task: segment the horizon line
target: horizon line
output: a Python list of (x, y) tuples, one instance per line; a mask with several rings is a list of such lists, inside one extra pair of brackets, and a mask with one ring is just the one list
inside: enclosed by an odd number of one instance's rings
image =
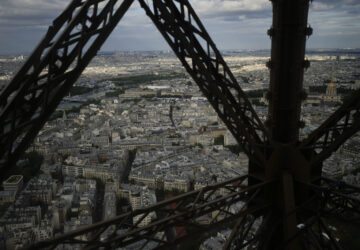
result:
[[(164, 49), (144, 50), (140, 50), (142, 49), (136, 50), (116, 50), (118, 49), (110, 50), (100, 50), (97, 52), (97, 56), (98, 55), (102, 53), (106, 53), (125, 52), (173, 52), (170, 48), (168, 49)], [(360, 47), (358, 48), (306, 48), (306, 52), (317, 51), (330, 52), (341, 51), (345, 52), (346, 51), (355, 51), (353, 52), (359, 51), (360, 53)], [(271, 48), (259, 48), (257, 49), (220, 49), (220, 52), (247, 52), (266, 51), (271, 51)], [(33, 52), (18, 52), (14, 53), (10, 53), (0, 54), (0, 57), (5, 56), (27, 56), (31, 54)]]

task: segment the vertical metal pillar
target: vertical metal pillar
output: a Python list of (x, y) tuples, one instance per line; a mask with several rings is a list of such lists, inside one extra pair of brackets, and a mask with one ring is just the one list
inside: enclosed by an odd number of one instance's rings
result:
[[(295, 213), (291, 213), (294, 209), (296, 205), (296, 199), (293, 179), (298, 178), (303, 179), (304, 171), (297, 171), (299, 158), (295, 148), (299, 138), (301, 103), (305, 96), (303, 89), (303, 78), (304, 68), (309, 67), (309, 62), (305, 60), (305, 51), (306, 39), (311, 33), (311, 29), (307, 24), (309, 5), (309, 0), (271, 0), (273, 7), (273, 20), (272, 27), (267, 31), (272, 40), (271, 59), (267, 65), (270, 70), (270, 89), (268, 94), (269, 104), (269, 109), (267, 125), (275, 145), (272, 153), (267, 163), (265, 176), (268, 178), (279, 178), (279, 183), (268, 188), (265, 192), (265, 199), (268, 200), (276, 201), (276, 205), (268, 211), (267, 221), (265, 223), (265, 228), (270, 232), (259, 248), (266, 249), (274, 249), (278, 248), (280, 242), (285, 242), (293, 237), (297, 231), (297, 217)], [(285, 249), (298, 249), (299, 245), (295, 239)]]
[(273, 140), (283, 143), (294, 143), (298, 140), (300, 120), (300, 113), (302, 97), (304, 68), (309, 67), (309, 62), (304, 60), (305, 52), (306, 37), (311, 34), (311, 28), (308, 28), (307, 24), (309, 4), (309, 0), (272, 0), (273, 8), (273, 23), (271, 29), (267, 32), (272, 39), (271, 59), (267, 64), (270, 69), (270, 90), (268, 95), (269, 99), (269, 115), (268, 120), (270, 127), (270, 131)]

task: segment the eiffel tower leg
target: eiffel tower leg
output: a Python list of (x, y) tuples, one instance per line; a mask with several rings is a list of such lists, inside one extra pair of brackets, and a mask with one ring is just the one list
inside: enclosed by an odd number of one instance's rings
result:
[(260, 242), (258, 248), (261, 249), (299, 249), (298, 239), (295, 238), (297, 231), (297, 218), (295, 201), (294, 190), (294, 183), (293, 176), (287, 171), (282, 171), (280, 180), (265, 191), (265, 200), (275, 200), (274, 206), (270, 208), (264, 216), (262, 227), (258, 233), (262, 235), (259, 240)]
[(295, 181), (301, 180), (308, 183), (311, 175), (308, 163), (295, 148), (299, 141), (300, 115), (301, 103), (305, 95), (302, 95), (304, 69), (310, 65), (305, 59), (305, 53), (306, 37), (311, 34), (311, 30), (308, 26), (307, 22), (309, 6), (309, 0), (272, 0), (273, 10), (273, 21), (272, 26), (268, 33), (272, 40), (271, 60), (267, 64), (270, 70), (269, 112), (267, 124), (274, 143), (274, 147), (265, 167), (265, 179), (275, 178), (279, 180), (265, 191), (265, 201), (275, 201), (275, 205), (268, 211), (268, 215), (264, 223), (264, 236), (259, 249), (300, 249), (299, 243), (293, 239), (297, 232), (298, 215), (295, 207), (307, 198), (307, 194), (299, 196), (295, 191), (296, 187)]
[(306, 38), (311, 34), (312, 30), (307, 24), (309, 5), (309, 0), (272, 0), (273, 8), (273, 20), (272, 27), (267, 31), (272, 40), (271, 53), (271, 59), (267, 65), (270, 69), (270, 91), (268, 95), (269, 99), (269, 112), (268, 123), (270, 126), (270, 131), (273, 140), (282, 143), (297, 143), (299, 135), (301, 103), (306, 95), (302, 95), (303, 91), (303, 80), (304, 68), (309, 67), (309, 61), (304, 60), (305, 56)]

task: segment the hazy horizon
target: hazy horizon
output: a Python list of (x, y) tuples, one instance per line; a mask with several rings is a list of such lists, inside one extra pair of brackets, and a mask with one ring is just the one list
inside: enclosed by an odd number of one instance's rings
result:
[[(271, 49), (271, 40), (266, 34), (272, 23), (272, 9), (270, 0), (190, 0), (193, 6), (210, 35), (220, 50), (258, 50)], [(52, 22), (65, 8), (70, 0), (2, 0), (0, 6), (0, 55), (19, 54), (30, 53), (35, 47), (46, 32), (48, 27)], [(309, 24), (314, 30), (313, 34), (307, 41), (307, 48), (313, 49), (360, 48), (360, 2), (356, 0), (316, 0), (310, 5)], [(169, 50), (170, 48), (145, 13), (136, 0), (129, 10), (102, 47), (101, 51), (160, 51)]]
[[(332, 52), (347, 53), (345, 52), (354, 53), (360, 53), (360, 47), (358, 48), (306, 48), (306, 53), (313, 52)], [(157, 49), (149, 50), (143, 50), (139, 49), (135, 50), (101, 50), (96, 54), (100, 55), (103, 54), (107, 54), (119, 52), (123, 53), (140, 52), (169, 52), (173, 53), (173, 52), (170, 47), (169, 49), (163, 49), (155, 50)], [(236, 52), (240, 53), (243, 52), (269, 52), (270, 54), (271, 49), (264, 49), (260, 48), (258, 49), (228, 49), (220, 50), (220, 52)], [(0, 54), (0, 57), (19, 56), (28, 56), (33, 51), (26, 51), (28, 52), (6, 53)]]

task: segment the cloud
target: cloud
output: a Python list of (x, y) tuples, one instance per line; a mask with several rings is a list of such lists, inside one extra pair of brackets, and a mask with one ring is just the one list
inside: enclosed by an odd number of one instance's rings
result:
[[(44, 25), (48, 24), (48, 21), (59, 15), (70, 2), (69, 0), (0, 0), (0, 25), (4, 25), (7, 24), (15, 26), (33, 24)], [(259, 18), (271, 15), (271, 2), (268, 0), (189, 0), (198, 14), (203, 18), (222, 18), (226, 20), (241, 20), (243, 19), (238, 17), (253, 18)], [(316, 0), (311, 5), (311, 11), (325, 11), (333, 9), (342, 10), (353, 12), (360, 9), (360, 0)], [(139, 4), (135, 3), (132, 9), (134, 14), (139, 16), (144, 14), (144, 12), (138, 10), (140, 9)]]
[[(268, 48), (270, 43), (269, 39), (266, 35), (266, 31), (271, 25), (272, 9), (270, 0), (189, 0), (220, 49), (252, 48)], [(0, 54), (9, 51), (31, 51), (51, 23), (65, 8), (72, 0), (0, 0)], [(328, 36), (336, 36), (337, 41), (344, 41), (351, 36), (360, 36), (360, 0), (315, 0), (310, 6), (309, 23), (314, 29), (314, 35), (310, 38), (310, 42), (316, 36), (315, 40), (320, 44), (330, 43)], [(136, 0), (133, 5), (105, 44), (104, 48), (134, 48), (142, 49), (145, 40), (146, 49), (168, 49), (161, 36), (145, 13), (140, 7)], [(351, 42), (360, 48), (360, 40)], [(150, 4), (152, 0), (147, 0)]]
[(325, 3), (317, 2), (313, 2), (310, 8), (312, 12), (313, 11), (323, 11), (331, 9), (333, 9), (335, 5)]
[(26, 21), (27, 19), (34, 20), (34, 19), (41, 20), (45, 18), (53, 18), (55, 14), (59, 13), (65, 8), (69, 1), (63, 0), (48, 0), (50, 1), (42, 0), (1, 0), (0, 5), (0, 16), (1, 20), (11, 20), (18, 19)]
[(310, 5), (310, 9), (313, 11), (322, 11), (335, 10), (339, 11), (346, 10), (350, 10), (356, 8), (360, 8), (360, 1), (358, 0), (316, 0)]
[(223, 17), (245, 15), (245, 16), (258, 12), (271, 11), (271, 5), (270, 1), (266, 0), (240, 0), (242, 1), (234, 0), (194, 0), (190, 2), (192, 2), (194, 8), (197, 12), (200, 15), (207, 18), (210, 17)]

